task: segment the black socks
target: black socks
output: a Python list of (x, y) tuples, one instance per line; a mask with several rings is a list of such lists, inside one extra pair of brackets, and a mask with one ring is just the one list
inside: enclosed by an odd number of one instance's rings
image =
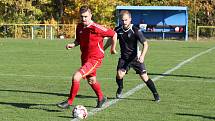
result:
[(118, 86), (118, 88), (123, 89), (123, 79), (118, 79), (116, 76), (116, 82)]
[(145, 82), (147, 86), (151, 91), (153, 94), (158, 94), (155, 86), (153, 81), (149, 78), (147, 82)]

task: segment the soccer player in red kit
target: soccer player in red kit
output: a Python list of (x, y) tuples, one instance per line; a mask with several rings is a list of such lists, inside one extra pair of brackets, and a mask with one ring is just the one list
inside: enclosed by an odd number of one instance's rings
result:
[(112, 39), (111, 54), (115, 54), (116, 52), (116, 47), (117, 35), (114, 30), (108, 29), (92, 21), (92, 14), (90, 9), (86, 6), (82, 6), (80, 9), (80, 13), (81, 21), (82, 22), (77, 25), (76, 34), (76, 39), (73, 43), (65, 45), (67, 49), (69, 49), (73, 48), (79, 45), (80, 46), (81, 54), (81, 59), (82, 67), (77, 71), (75, 73), (72, 78), (72, 84), (70, 92), (70, 94), (67, 100), (57, 104), (58, 107), (63, 108), (67, 108), (72, 105), (74, 99), (78, 92), (80, 85), (80, 81), (82, 78), (87, 79), (89, 84), (92, 88), (96, 94), (98, 98), (98, 100), (96, 108), (101, 108), (104, 103), (105, 103), (107, 99), (103, 94), (99, 83), (96, 78), (96, 69), (100, 67), (102, 63), (102, 59), (104, 58), (104, 54), (103, 41), (104, 37), (109, 37)]

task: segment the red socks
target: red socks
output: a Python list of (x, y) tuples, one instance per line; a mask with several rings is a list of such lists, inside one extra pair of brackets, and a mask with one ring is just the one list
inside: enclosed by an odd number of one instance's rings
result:
[(98, 81), (95, 82), (97, 83), (91, 84), (90, 85), (96, 94), (98, 98), (98, 99), (100, 102), (103, 98), (103, 93), (102, 93), (100, 85)]
[[(68, 100), (68, 102), (71, 106), (72, 104), (74, 99), (78, 92), (80, 86), (80, 82), (74, 80), (73, 82), (72, 80), (72, 85), (70, 90), (70, 94)], [(93, 84), (90, 84), (90, 85), (96, 94), (98, 98), (98, 99), (100, 102), (103, 98), (103, 94), (101, 90), (100, 84), (97, 82)]]
[(68, 102), (71, 106), (72, 104), (74, 99), (78, 92), (80, 86), (80, 82), (78, 81), (73, 80), (72, 83), (72, 85), (70, 91), (70, 95), (68, 99)]

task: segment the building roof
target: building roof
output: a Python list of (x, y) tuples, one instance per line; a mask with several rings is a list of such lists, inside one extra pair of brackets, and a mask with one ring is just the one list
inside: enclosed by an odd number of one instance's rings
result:
[(188, 10), (188, 8), (187, 7), (179, 6), (117, 6), (116, 9), (119, 10), (123, 10), (121, 9), (126, 10)]

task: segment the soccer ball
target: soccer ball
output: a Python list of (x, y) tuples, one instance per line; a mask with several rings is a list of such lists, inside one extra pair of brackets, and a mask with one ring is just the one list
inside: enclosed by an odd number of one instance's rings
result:
[(175, 32), (179, 32), (179, 27), (175, 27)]
[(72, 116), (75, 118), (86, 119), (88, 115), (87, 109), (82, 105), (78, 105), (74, 107), (72, 112)]

